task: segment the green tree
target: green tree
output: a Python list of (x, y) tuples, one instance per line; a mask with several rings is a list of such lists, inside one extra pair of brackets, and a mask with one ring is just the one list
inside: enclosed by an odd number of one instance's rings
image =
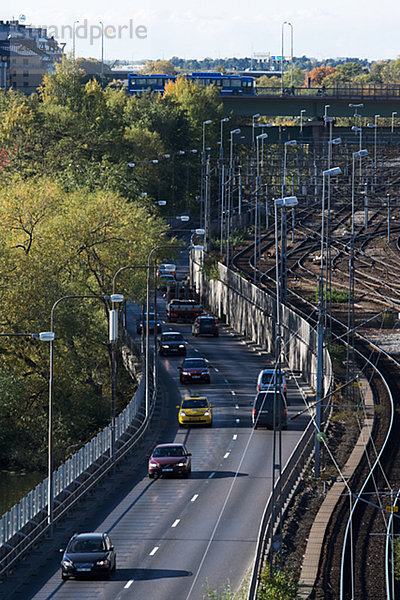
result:
[(175, 75), (176, 71), (174, 65), (170, 61), (164, 60), (158, 60), (156, 61), (147, 61), (142, 70), (143, 73), (148, 74), (158, 74)]

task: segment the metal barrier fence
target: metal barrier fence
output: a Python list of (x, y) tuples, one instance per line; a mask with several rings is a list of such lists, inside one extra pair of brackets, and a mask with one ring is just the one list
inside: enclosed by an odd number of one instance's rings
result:
[(341, 84), (340, 86), (326, 87), (314, 87), (310, 88), (304, 87), (286, 88), (261, 86), (256, 87), (256, 95), (288, 97), (294, 96), (307, 97), (329, 97), (339, 99), (362, 99), (379, 100), (400, 99), (400, 86), (394, 86), (358, 85), (347, 85)]
[[(76, 500), (113, 466), (110, 459), (111, 441), (111, 427), (107, 426), (54, 472), (54, 519), (59, 518)], [(48, 478), (46, 478), (0, 518), (0, 574), (4, 572), (22, 551), (25, 551), (30, 544), (43, 534), (47, 527)], [(136, 439), (135, 433), (139, 431), (144, 422), (144, 406), (145, 380), (143, 376), (133, 398), (123, 411), (116, 417), (115, 429), (116, 448), (115, 457), (116, 461), (125, 453)], [(151, 397), (154, 397), (154, 389), (151, 385)], [(128, 345), (132, 347), (131, 343), (127, 339)]]
[[(310, 422), (285, 466), (282, 472), (280, 481), (276, 482), (275, 489), (281, 491), (275, 496), (276, 503), (284, 507), (288, 502), (292, 494), (296, 488), (300, 478), (311, 457), (314, 446), (315, 427), (313, 421)], [(273, 531), (278, 522), (272, 522), (272, 517), (273, 507), (272, 503), (273, 497), (271, 492), (263, 516), (259, 531), (255, 556), (248, 591), (247, 600), (256, 600), (263, 564), (263, 559), (267, 556), (273, 533)]]

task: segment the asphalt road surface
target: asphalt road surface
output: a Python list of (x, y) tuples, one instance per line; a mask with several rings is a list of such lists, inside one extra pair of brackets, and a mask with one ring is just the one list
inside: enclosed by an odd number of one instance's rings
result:
[[(55, 551), (50, 553), (43, 567), (34, 572), (12, 598), (27, 600), (126, 600), (199, 600), (206, 596), (206, 585), (219, 590), (229, 581), (233, 589), (237, 589), (248, 574), (254, 556), (261, 517), (271, 490), (272, 470), (272, 432), (262, 429), (252, 430), (250, 401), (254, 398), (257, 375), (261, 369), (271, 366), (270, 357), (257, 351), (242, 338), (223, 325), (219, 337), (192, 337), (190, 325), (165, 323), (165, 302), (160, 301), (160, 316), (164, 316), (163, 331), (176, 330), (182, 332), (188, 342), (188, 356), (201, 356), (207, 359), (211, 368), (211, 384), (186, 386), (179, 383), (178, 367), (183, 357), (161, 357), (161, 370), (164, 392), (163, 406), (154, 424), (151, 437), (120, 469), (114, 482), (110, 480), (99, 493), (100, 505), (94, 497), (89, 505), (84, 503), (76, 516), (76, 523), (66, 522), (63, 527), (64, 543), (76, 531), (108, 531), (117, 552), (117, 570), (109, 581), (86, 579), (62, 581), (59, 567), (61, 555)], [(153, 480), (148, 479), (146, 453), (150, 452), (154, 444), (171, 441), (184, 442), (192, 454), (192, 473), (189, 479), (162, 478)], [(177, 406), (182, 396), (193, 392), (207, 396), (215, 408), (212, 428), (179, 428), (177, 421)], [(288, 423), (288, 430), (282, 432), (282, 468), (295, 447), (309, 419), (305, 416)], [(288, 387), (289, 417), (304, 408), (301, 391), (302, 380), (289, 375)], [(128, 310), (128, 324), (134, 332), (138, 310), (131, 306)]]

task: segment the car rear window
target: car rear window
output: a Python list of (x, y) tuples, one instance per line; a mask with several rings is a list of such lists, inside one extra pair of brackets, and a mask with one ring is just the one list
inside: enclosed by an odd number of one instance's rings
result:
[[(256, 397), (255, 401), (254, 406), (257, 410), (273, 410), (275, 392), (260, 392)], [(281, 411), (284, 407), (284, 400), (280, 394), (278, 397), (278, 403), (280, 399)]]
[(184, 341), (183, 336), (179, 334), (170, 334), (166, 335), (163, 335), (161, 339), (163, 340), (161, 341)]
[(274, 374), (273, 372), (271, 373), (264, 373), (262, 374), (262, 378), (261, 380), (263, 384), (269, 384), (274, 382)]

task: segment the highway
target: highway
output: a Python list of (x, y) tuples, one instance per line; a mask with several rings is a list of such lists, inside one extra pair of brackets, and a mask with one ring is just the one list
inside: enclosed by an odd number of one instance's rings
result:
[[(106, 599), (198, 600), (205, 596), (205, 586), (208, 580), (211, 589), (220, 589), (229, 580), (233, 589), (237, 589), (248, 573), (254, 555), (259, 526), (264, 507), (271, 490), (272, 432), (261, 429), (253, 432), (251, 424), (251, 405), (258, 371), (271, 364), (266, 356), (254, 351), (243, 339), (223, 325), (219, 338), (192, 337), (190, 325), (163, 323), (163, 331), (180, 330), (188, 341), (188, 356), (204, 356), (211, 366), (211, 385), (180, 385), (177, 367), (182, 357), (161, 357), (161, 370), (164, 389), (164, 403), (153, 431), (140, 456), (134, 454), (118, 476), (122, 481), (111, 485), (100, 507), (85, 508), (84, 520), (79, 525), (79, 531), (108, 531), (117, 551), (117, 570), (109, 581), (83, 580), (61, 581), (59, 565), (61, 554), (55, 553), (46, 561), (46, 568), (32, 576), (13, 598), (41, 600)], [(172, 441), (184, 442), (192, 454), (192, 476), (188, 479), (148, 479), (146, 453), (150, 452), (154, 444)], [(206, 395), (214, 405), (214, 422), (212, 428), (178, 428), (176, 407), (181, 396), (192, 392)], [(288, 431), (283, 431), (283, 466), (299, 439), (308, 420), (305, 416), (288, 423)], [(298, 378), (290, 377), (288, 383), (289, 417), (304, 407), (297, 384), (302, 384)], [(132, 310), (128, 314), (130, 328), (134, 329), (133, 314)], [(65, 543), (74, 531), (65, 529)]]

